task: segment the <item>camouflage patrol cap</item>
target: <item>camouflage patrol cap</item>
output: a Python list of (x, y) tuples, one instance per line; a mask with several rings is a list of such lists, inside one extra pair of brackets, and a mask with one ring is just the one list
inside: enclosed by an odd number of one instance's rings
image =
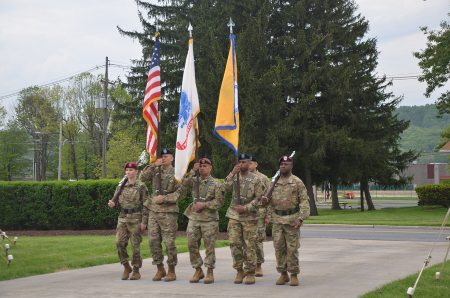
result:
[(246, 154), (240, 154), (238, 158), (238, 160), (249, 159), (250, 161), (250, 156)]
[(255, 156), (251, 155), (250, 157), (250, 161), (258, 162), (257, 161), (257, 160)]
[(207, 158), (203, 158), (199, 160), (199, 163), (202, 164), (207, 164), (212, 165), (211, 161)]
[(284, 156), (280, 158), (279, 161), (279, 165), (283, 162), (291, 162), (292, 164), (293, 160), (291, 157), (287, 156)]
[(130, 162), (125, 165), (125, 169), (127, 168), (131, 168), (138, 169), (138, 167), (137, 163), (133, 162)]
[(173, 155), (173, 152), (171, 150), (167, 149), (162, 149), (161, 154), (161, 156), (165, 154), (169, 154)]

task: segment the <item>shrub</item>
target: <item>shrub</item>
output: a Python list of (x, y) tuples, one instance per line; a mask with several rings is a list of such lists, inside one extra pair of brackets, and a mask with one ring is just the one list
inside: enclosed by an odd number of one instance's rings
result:
[[(46, 230), (69, 229), (112, 229), (116, 227), (118, 214), (118, 210), (109, 208), (106, 203), (112, 198), (119, 179), (92, 180), (71, 182), (67, 181), (37, 182), (0, 182), (0, 228), (20, 230), (27, 229)], [(179, 209), (178, 222), (179, 230), (187, 230), (188, 218), (182, 214), (193, 200), (189, 191), (185, 198), (179, 202)], [(231, 201), (231, 193), (227, 193), (224, 205), (219, 211), (219, 229), (223, 232), (227, 231), (228, 220), (225, 216)], [(151, 194), (151, 188), (150, 183), (146, 183)]]
[(427, 205), (439, 205), (449, 209), (450, 203), (450, 184), (432, 184), (420, 186), (415, 188), (415, 190), (418, 195), (419, 200), (420, 200)]

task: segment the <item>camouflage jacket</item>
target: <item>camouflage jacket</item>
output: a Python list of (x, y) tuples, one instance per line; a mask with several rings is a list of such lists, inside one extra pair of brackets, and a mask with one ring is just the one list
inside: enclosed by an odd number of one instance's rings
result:
[[(227, 211), (226, 216), (229, 218), (241, 221), (258, 220), (260, 216), (257, 210), (257, 205), (262, 196), (264, 195), (266, 190), (265, 185), (261, 181), (261, 180), (258, 176), (254, 175), (252, 180), (249, 185), (249, 186), (246, 198), (241, 197), (241, 204), (247, 208), (247, 211), (241, 214), (239, 214), (236, 210), (237, 203), (236, 205), (237, 194), (235, 193), (234, 184), (235, 180), (237, 181), (235, 174), (231, 173), (224, 179), (222, 186), (223, 192), (233, 191), (232, 196), (233, 199)], [(249, 175), (245, 176), (239, 175), (240, 187), (240, 193), (242, 197), (243, 191), (246, 183), (246, 179)], [(248, 203), (243, 202), (247, 201)]]
[[(299, 178), (292, 174), (289, 178), (285, 179), (281, 178), (277, 181), (267, 208), (267, 216), (272, 223), (279, 224), (288, 224), (295, 227), (295, 221), (299, 219), (304, 220), (308, 219), (310, 214), (309, 201), (305, 185)], [(277, 212), (292, 212), (297, 209), (299, 210), (292, 214), (282, 215), (277, 214)]]
[(143, 213), (143, 222), (147, 222), (148, 218), (149, 211), (160, 212), (168, 212), (179, 213), (178, 202), (182, 197), (183, 199), (181, 185), (175, 178), (175, 176), (170, 174), (170, 169), (164, 170), (161, 166), (161, 184), (164, 188), (164, 182), (167, 175), (171, 175), (166, 190), (162, 192), (164, 202), (161, 204), (157, 204), (156, 199), (158, 193), (157, 191), (159, 187), (158, 171), (158, 167), (153, 164), (144, 168), (139, 177), (142, 182), (150, 181), (151, 183), (153, 192), (148, 200), (145, 201), (143, 205), (144, 206)]
[[(222, 207), (224, 203), (224, 194), (221, 188), (221, 182), (218, 180), (211, 177), (213, 180), (210, 184), (207, 192), (205, 198), (201, 201), (205, 203), (205, 208), (199, 212), (195, 212), (193, 207), (195, 203), (191, 203), (187, 208), (184, 213), (189, 219), (203, 221), (219, 221), (219, 215), (218, 210)], [(191, 189), (191, 193), (194, 200), (194, 196), (195, 190), (197, 183), (197, 179), (196, 174), (192, 169), (184, 178), (182, 182), (182, 186), (187, 192), (187, 189)], [(203, 192), (205, 186), (208, 181), (208, 178), (204, 179), (199, 177), (200, 181), (199, 190), (200, 196)]]
[[(268, 177), (262, 173), (258, 171), (254, 174), (261, 178), (261, 180), (265, 187), (266, 191), (270, 186), (270, 182)], [(265, 205), (263, 205), (261, 201), (259, 201), (257, 207), (258, 207), (258, 211), (260, 215), (260, 219), (265, 219), (266, 217), (267, 209)]]
[[(147, 200), (149, 196), (148, 190), (145, 184), (137, 180), (135, 182), (130, 184), (127, 180), (121, 195), (119, 197), (118, 203), (116, 207), (120, 210), (125, 209), (140, 209), (139, 211), (127, 214), (122, 212), (119, 214), (119, 218), (125, 218), (130, 219), (131, 217), (135, 218), (141, 216), (142, 212), (142, 208), (143, 202)], [(116, 191), (119, 189), (117, 187)]]

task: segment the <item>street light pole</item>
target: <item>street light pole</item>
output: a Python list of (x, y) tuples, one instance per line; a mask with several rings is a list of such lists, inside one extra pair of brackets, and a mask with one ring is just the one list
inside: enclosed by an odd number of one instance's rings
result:
[(104, 98), (103, 119), (103, 165), (102, 176), (104, 180), (106, 177), (106, 157), (107, 129), (107, 111), (108, 105), (107, 107), (108, 85), (108, 57), (106, 57), (105, 66), (105, 70), (104, 91)]
[(59, 156), (58, 173), (58, 181), (61, 180), (61, 160), (62, 144), (62, 121), (60, 122), (60, 126), (59, 143)]

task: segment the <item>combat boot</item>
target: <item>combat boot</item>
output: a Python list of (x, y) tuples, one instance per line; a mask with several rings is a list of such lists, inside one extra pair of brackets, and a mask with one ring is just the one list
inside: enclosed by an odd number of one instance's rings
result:
[(175, 267), (176, 266), (169, 265), (168, 273), (166, 277), (165, 276), (164, 281), (169, 282), (167, 281), (172, 281), (176, 280)]
[(133, 273), (130, 278), (130, 280), (136, 280), (140, 279), (141, 276), (139, 272), (139, 267), (137, 267), (133, 266)]
[(164, 264), (162, 263), (160, 264), (158, 264), (157, 267), (158, 271), (157, 272), (153, 278), (152, 280), (155, 281), (159, 281), (164, 277), (166, 276), (166, 272), (164, 266)]
[(255, 276), (257, 277), (261, 277), (263, 276), (262, 267), (261, 269), (261, 265), (262, 264), (258, 263), (255, 271)]
[(252, 273), (248, 272), (246, 276), (245, 284), (254, 284), (255, 282), (255, 278), (254, 273)]
[(237, 272), (236, 279), (235, 277), (234, 283), (237, 284), (241, 284), (243, 281), (244, 276), (244, 272), (243, 269), (238, 269)]
[(290, 279), (287, 273), (288, 272), (283, 272), (280, 277), (276, 282), (276, 285), (284, 285), (285, 283), (290, 281)]
[(193, 276), (190, 280), (190, 283), (198, 283), (199, 281), (200, 280), (204, 278), (204, 273), (202, 269), (200, 268), (202, 267), (197, 267), (199, 268), (196, 268), (195, 274)]
[(208, 267), (206, 278), (204, 279), (204, 283), (206, 284), (210, 284), (214, 282), (213, 269), (209, 268)]
[(291, 274), (290, 286), (298, 286), (299, 284), (298, 277), (297, 279), (297, 274)]
[(127, 280), (129, 277), (129, 275), (132, 271), (132, 269), (129, 263), (130, 262), (128, 262), (124, 264), (124, 271), (121, 278), (123, 280)]

